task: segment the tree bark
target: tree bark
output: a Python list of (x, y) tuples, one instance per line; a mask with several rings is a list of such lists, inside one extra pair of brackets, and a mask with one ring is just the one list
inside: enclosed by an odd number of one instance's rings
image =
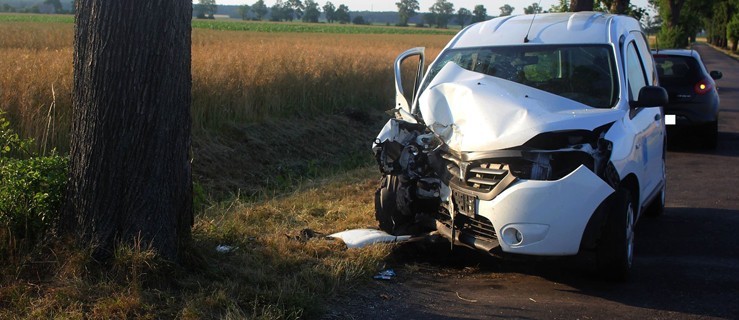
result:
[(570, 4), (570, 8), (571, 12), (589, 11), (593, 11), (594, 7), (594, 0), (571, 0)]
[(138, 238), (144, 246), (150, 246), (166, 259), (177, 260), (182, 243), (189, 239), (193, 221), (192, 200), (192, 183), (189, 151), (191, 143), (191, 30), (192, 2), (181, 0), (77, 0), (75, 6), (74, 80), (69, 182), (66, 205), (62, 216), (61, 231), (78, 236), (84, 245), (93, 245), (95, 258), (108, 259), (117, 243), (131, 243)]

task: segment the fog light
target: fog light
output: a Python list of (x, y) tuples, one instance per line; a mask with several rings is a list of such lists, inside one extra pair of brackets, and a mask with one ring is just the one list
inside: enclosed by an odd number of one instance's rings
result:
[(523, 235), (518, 229), (513, 227), (508, 227), (510, 228), (506, 228), (503, 232), (503, 235), (504, 241), (510, 245), (520, 245), (523, 241)]

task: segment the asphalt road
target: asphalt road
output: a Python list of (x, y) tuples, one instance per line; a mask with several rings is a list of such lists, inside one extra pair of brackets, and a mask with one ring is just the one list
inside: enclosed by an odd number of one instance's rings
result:
[(739, 63), (706, 46), (700, 45), (695, 48), (700, 52), (709, 70), (723, 71), (724, 78), (718, 81), (721, 103), (718, 150), (701, 150), (699, 140), (691, 140), (689, 134), (668, 142), (671, 148), (667, 154), (668, 182), (667, 208), (663, 216), (655, 218), (643, 217), (636, 228), (634, 270), (628, 283), (615, 283), (601, 280), (593, 269), (593, 257), (588, 255), (559, 259), (502, 260), (464, 249), (447, 250), (448, 242), (404, 245), (396, 249), (388, 261), (387, 267), (394, 269), (398, 275), (391, 281), (373, 281), (332, 304), (325, 317), (329, 319), (476, 319), (501, 318), (530, 319), (654, 319), (739, 318), (739, 71)]

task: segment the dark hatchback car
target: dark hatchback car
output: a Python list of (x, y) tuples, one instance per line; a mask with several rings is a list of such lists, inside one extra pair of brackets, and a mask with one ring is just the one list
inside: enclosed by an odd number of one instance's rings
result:
[(722, 73), (718, 71), (707, 72), (700, 56), (697, 51), (684, 49), (670, 49), (666, 50), (651, 51), (656, 63), (660, 85), (666, 89), (669, 95), (669, 103), (665, 107), (666, 121), (669, 121), (671, 115), (674, 115), (676, 127), (690, 128), (692, 132), (696, 132), (704, 142), (704, 146), (712, 149), (716, 147), (719, 109), (719, 97), (715, 81), (722, 77)]

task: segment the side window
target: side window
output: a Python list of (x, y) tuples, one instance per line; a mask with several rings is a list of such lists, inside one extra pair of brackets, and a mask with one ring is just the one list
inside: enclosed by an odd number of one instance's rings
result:
[(641, 88), (647, 85), (646, 78), (642, 62), (635, 46), (634, 42), (629, 42), (627, 49), (627, 57), (626, 61), (627, 65), (627, 74), (629, 90), (629, 99), (633, 101), (638, 99), (638, 95)]
[[(655, 85), (656, 78), (654, 62), (650, 55), (642, 61), (644, 66), (645, 73), (647, 77), (647, 83), (650, 85)], [(644, 34), (640, 32), (632, 32), (632, 34), (635, 34), (634, 40), (636, 44), (638, 51), (642, 53), (650, 53), (650, 51), (646, 38)]]

